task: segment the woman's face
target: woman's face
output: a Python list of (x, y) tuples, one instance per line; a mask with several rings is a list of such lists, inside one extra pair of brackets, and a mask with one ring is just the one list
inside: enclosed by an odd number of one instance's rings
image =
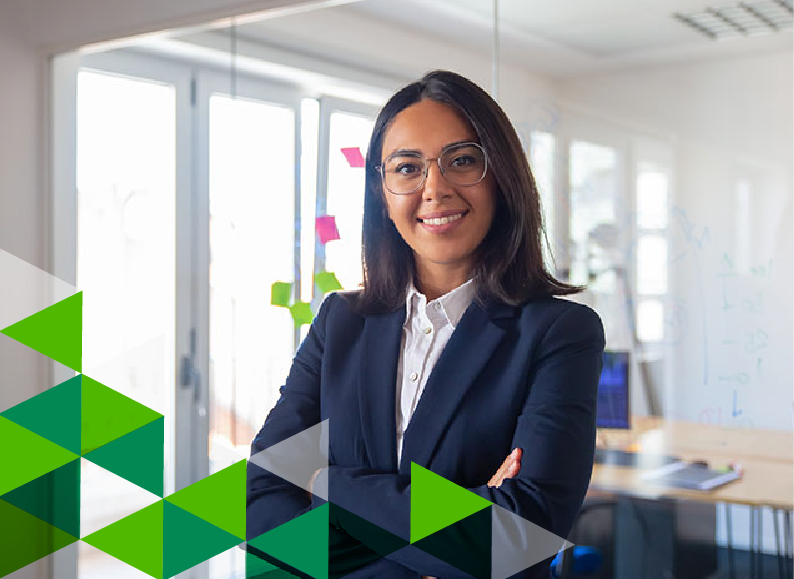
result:
[[(440, 264), (465, 268), (470, 272), (473, 265), (473, 253), (488, 232), (493, 218), (495, 203), (495, 185), (490, 167), (480, 183), (469, 186), (454, 185), (442, 175), (436, 162), (430, 161), (426, 180), (419, 189), (406, 195), (396, 195), (383, 188), (389, 215), (399, 233), (413, 251), (415, 257), (422, 265), (433, 268)], [(452, 107), (432, 100), (423, 100), (403, 110), (395, 116), (383, 139), (381, 162), (397, 150), (417, 151), (425, 158), (439, 157), (443, 149), (454, 142), (477, 142), (477, 136), (472, 126)], [(442, 226), (422, 223), (422, 218), (461, 214), (461, 218)]]

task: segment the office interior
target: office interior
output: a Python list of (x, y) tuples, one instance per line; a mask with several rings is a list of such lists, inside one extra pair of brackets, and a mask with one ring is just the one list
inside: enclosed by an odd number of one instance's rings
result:
[[(299, 302), (315, 315), (333, 273), (341, 288), (353, 289), (361, 283), (360, 238), (364, 176), (360, 165), (378, 109), (396, 89), (436, 68), (455, 70), (487, 89), (511, 118), (526, 151), (543, 203), (548, 265), (558, 276), (589, 287), (572, 298), (595, 308), (604, 322), (609, 352), (625, 354), (625, 375), (605, 403), (624, 404), (599, 430), (600, 449), (668, 455), (743, 469), (743, 477), (716, 490), (669, 493), (638, 482), (630, 465), (596, 463), (590, 494), (570, 540), (601, 552), (599, 568), (573, 577), (791, 577), (792, 445), (792, 294), (793, 61), (791, 0), (768, 0), (712, 4), (703, 1), (465, 0), (254, 1), (222, 0), (123, 3), (115, 0), (8, 0), (0, 6), (0, 68), (4, 74), (0, 113), (0, 250), (84, 292), (83, 363), (85, 373), (166, 416), (165, 487), (170, 494), (226, 466), (232, 453), (243, 454), (275, 401), (308, 325), (287, 306)], [(0, 413), (75, 375), (69, 369), (0, 334)], [(153, 503), (157, 497), (86, 461), (82, 466), (81, 532), (87, 534)], [(132, 577), (147, 575), (80, 541), (10, 574), (14, 579)], [(232, 549), (179, 575), (197, 579), (245, 576), (241, 550)], [(291, 283), (286, 304), (273, 304), (273, 283)], [(324, 217), (333, 215), (336, 231), (326, 238)]]

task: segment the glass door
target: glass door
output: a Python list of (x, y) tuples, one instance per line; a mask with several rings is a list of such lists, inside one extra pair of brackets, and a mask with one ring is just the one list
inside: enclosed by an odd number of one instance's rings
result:
[[(184, 278), (177, 277), (177, 233), (187, 226), (178, 206), (187, 187), (185, 161), (177, 152), (181, 144), (189, 140), (190, 125), (184, 112), (188, 107), (189, 77), (187, 70), (121, 52), (83, 56), (77, 75), (76, 172), (76, 276), (78, 288), (83, 291), (83, 360), (84, 374), (165, 416), (164, 485), (166, 495), (174, 491), (176, 463), (175, 424), (175, 364), (178, 338), (176, 308), (179, 293), (185, 291)], [(86, 536), (159, 500), (158, 496), (82, 458), (81, 463), (81, 536)], [(83, 579), (144, 576), (140, 572), (82, 541), (78, 543), (77, 576)], [(54, 569), (58, 577), (70, 576), (69, 569)]]
[[(200, 302), (206, 299), (208, 308), (201, 307), (197, 319), (198, 334), (208, 336), (208, 389), (199, 396), (209, 402), (198, 409), (203, 430), (194, 453), (204, 477), (230, 465), (230, 456), (248, 457), (251, 441), (279, 396), (279, 389), (288, 374), (296, 345), (296, 325), (289, 308), (271, 304), (271, 290), (274, 283), (290, 283), (289, 304), (299, 301), (300, 264), (300, 186), (300, 101), (298, 95), (288, 89), (245, 78), (237, 79), (236, 94), (230, 95), (229, 75), (199, 74), (196, 109), (199, 129), (199, 163), (199, 196), (205, 200), (196, 223), (202, 224), (200, 245), (208, 250), (198, 269), (207, 272), (208, 287), (198, 288)], [(210, 578), (233, 577), (245, 572), (243, 550), (234, 548), (213, 558), (208, 564)]]

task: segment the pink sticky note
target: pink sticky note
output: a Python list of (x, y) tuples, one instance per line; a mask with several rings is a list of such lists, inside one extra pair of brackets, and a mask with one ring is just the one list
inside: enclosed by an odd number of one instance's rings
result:
[(349, 148), (341, 148), (341, 151), (344, 155), (349, 163), (350, 167), (356, 168), (360, 168), (365, 167), (365, 160), (359, 148), (360, 147), (353, 147)]
[(338, 230), (335, 221), (335, 217), (331, 215), (316, 216), (316, 230), (320, 238), (320, 242), (324, 244), (331, 240), (335, 240), (340, 238)]

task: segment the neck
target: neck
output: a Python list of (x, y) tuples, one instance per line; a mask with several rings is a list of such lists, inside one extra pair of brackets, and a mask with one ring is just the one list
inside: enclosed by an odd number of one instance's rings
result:
[(417, 289), (426, 296), (427, 300), (431, 301), (451, 291), (466, 282), (470, 277), (470, 267), (466, 264), (430, 264), (424, 263), (420, 260), (416, 260), (416, 279), (413, 281)]

